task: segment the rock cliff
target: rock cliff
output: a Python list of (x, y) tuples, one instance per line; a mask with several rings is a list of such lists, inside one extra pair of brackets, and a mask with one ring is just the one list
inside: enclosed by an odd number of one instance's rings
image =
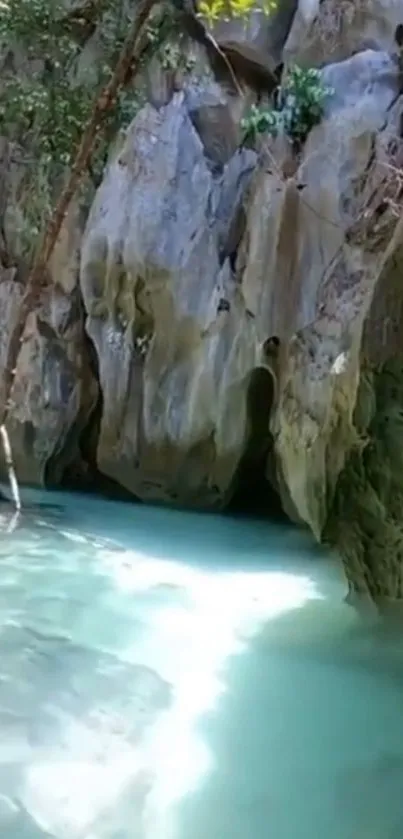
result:
[[(273, 69), (282, 65), (320, 66), (323, 82), (333, 89), (321, 121), (297, 150), (284, 136), (244, 145), (240, 120), (257, 95), (250, 86), (237, 98), (212, 79), (200, 50), (185, 74), (154, 65), (146, 78), (149, 100), (114, 144), (106, 170), (87, 216), (73, 207), (52, 261), (50, 286), (44, 293), (41, 308), (31, 316), (19, 358), (10, 431), (21, 481), (60, 483), (75, 470), (96, 469), (137, 498), (209, 508), (226, 506), (237, 491), (250, 492), (258, 472), (273, 488), (288, 515), (340, 549), (351, 588), (380, 602), (402, 596), (403, 546), (403, 358), (401, 256), (403, 252), (402, 191), (402, 71), (393, 35), (403, 16), (398, 0), (301, 0), (283, 3), (270, 19), (259, 16), (246, 27), (221, 23), (215, 35), (239, 54)], [(0, 367), (20, 293), (18, 268), (4, 266), (0, 282)], [(3, 209), (3, 224), (13, 225), (17, 193), (8, 187), (9, 206)]]

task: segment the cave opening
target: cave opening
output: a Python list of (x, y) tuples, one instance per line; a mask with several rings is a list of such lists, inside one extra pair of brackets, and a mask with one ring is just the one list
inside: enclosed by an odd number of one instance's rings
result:
[[(248, 435), (243, 455), (238, 466), (234, 481), (232, 494), (226, 510), (231, 515), (269, 518), (279, 520), (287, 520), (279, 495), (275, 487), (275, 473), (268, 466), (273, 449), (273, 439), (270, 430), (270, 415), (273, 404), (275, 386), (272, 374), (266, 367), (256, 367), (251, 374), (247, 395), (247, 411)], [(273, 472), (272, 481), (268, 478), (268, 470)]]

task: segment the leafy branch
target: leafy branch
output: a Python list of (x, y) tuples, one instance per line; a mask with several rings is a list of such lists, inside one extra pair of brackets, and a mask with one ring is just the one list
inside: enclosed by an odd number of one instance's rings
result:
[(263, 109), (253, 105), (241, 124), (244, 130), (244, 139), (250, 139), (255, 140), (258, 135), (266, 133), (274, 137), (283, 132), (298, 146), (304, 142), (312, 128), (320, 122), (323, 116), (326, 99), (333, 94), (333, 90), (322, 82), (320, 70), (313, 68), (304, 69), (294, 65), (290, 70), (284, 84), (278, 91), (276, 107)]

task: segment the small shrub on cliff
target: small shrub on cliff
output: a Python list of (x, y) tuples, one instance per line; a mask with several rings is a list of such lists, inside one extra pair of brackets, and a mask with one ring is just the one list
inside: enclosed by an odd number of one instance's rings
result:
[(254, 105), (242, 123), (246, 138), (256, 139), (257, 135), (265, 133), (274, 136), (283, 131), (294, 143), (301, 144), (305, 141), (311, 129), (321, 121), (323, 115), (325, 100), (334, 92), (330, 87), (323, 84), (320, 71), (315, 68), (304, 69), (295, 65), (290, 71), (282, 87), (278, 91), (276, 107), (267, 109), (261, 109)]
[(261, 134), (268, 133), (274, 137), (278, 130), (277, 115), (274, 109), (266, 109), (260, 108), (256, 105), (252, 105), (248, 114), (242, 121), (242, 126), (245, 132), (245, 137), (256, 139), (257, 136)]
[(325, 101), (333, 92), (331, 87), (323, 84), (320, 71), (315, 68), (303, 69), (295, 65), (291, 70), (283, 91), (280, 91), (280, 103), (282, 123), (285, 131), (291, 139), (303, 142), (312, 128), (320, 122), (323, 116)]

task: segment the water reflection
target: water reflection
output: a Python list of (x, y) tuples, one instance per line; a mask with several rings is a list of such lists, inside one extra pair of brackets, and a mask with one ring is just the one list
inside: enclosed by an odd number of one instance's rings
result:
[(48, 509), (33, 507), (10, 526), (10, 514), (0, 513), (0, 831), (9, 839), (246, 839), (291, 839), (325, 835), (333, 839), (397, 839), (403, 835), (403, 756), (402, 653), (400, 639), (379, 634), (376, 626), (364, 625), (343, 602), (344, 584), (336, 566), (318, 555), (308, 540), (295, 532), (250, 522), (244, 523), (61, 497)]

